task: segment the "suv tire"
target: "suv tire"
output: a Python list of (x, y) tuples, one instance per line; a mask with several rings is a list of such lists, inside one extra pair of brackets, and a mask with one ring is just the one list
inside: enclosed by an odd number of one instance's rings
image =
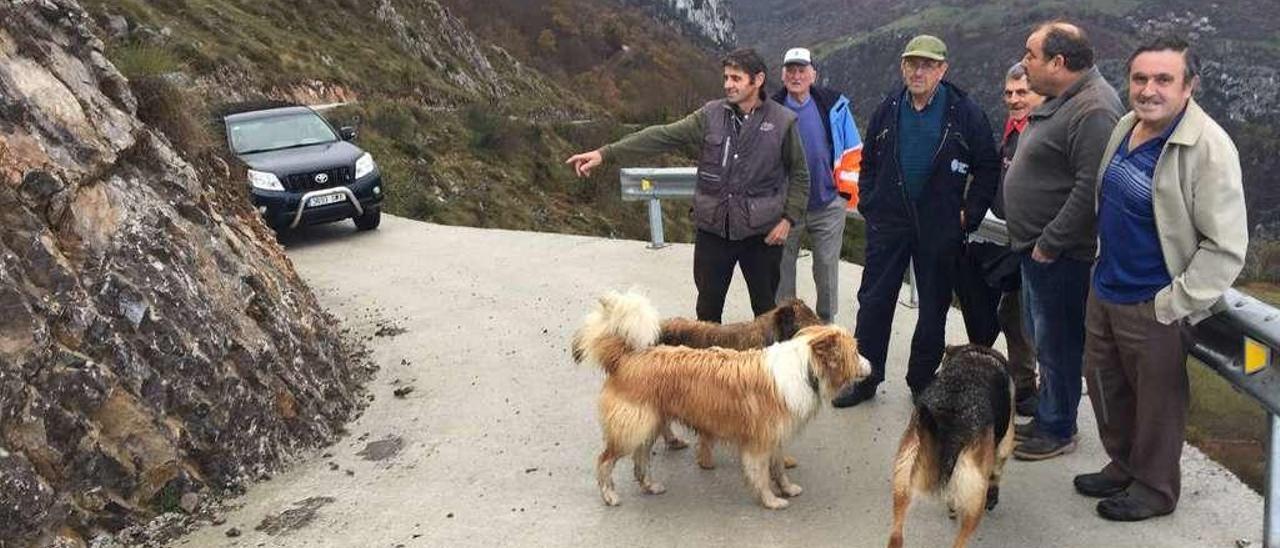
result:
[(366, 210), (364, 214), (353, 218), (354, 223), (358, 230), (365, 231), (377, 229), (380, 223), (381, 212), (379, 208), (374, 208)]

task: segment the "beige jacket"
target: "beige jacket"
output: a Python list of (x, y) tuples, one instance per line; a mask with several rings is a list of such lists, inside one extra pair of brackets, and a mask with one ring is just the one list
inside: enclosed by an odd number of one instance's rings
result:
[[(1155, 318), (1163, 324), (1171, 324), (1183, 318), (1195, 323), (1209, 317), (1243, 268), (1248, 244), (1246, 213), (1238, 151), (1228, 134), (1191, 99), (1179, 124), (1165, 144), (1154, 171), (1153, 196), (1154, 217), (1164, 260), (1173, 282), (1158, 292), (1154, 300)], [(1135, 114), (1129, 111), (1119, 122), (1111, 134), (1098, 176), (1100, 182), (1122, 138), (1126, 138), (1137, 121)]]

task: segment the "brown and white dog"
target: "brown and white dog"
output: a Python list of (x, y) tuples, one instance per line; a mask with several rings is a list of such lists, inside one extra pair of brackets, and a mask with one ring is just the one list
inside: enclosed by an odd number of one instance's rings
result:
[(702, 433), (736, 443), (741, 451), (744, 474), (762, 505), (773, 510), (787, 507), (788, 502), (778, 496), (798, 496), (803, 490), (786, 476), (780, 450), (822, 406), (823, 401), (849, 383), (864, 379), (870, 372), (869, 363), (858, 354), (855, 340), (846, 329), (836, 326), (814, 326), (800, 330), (793, 339), (759, 350), (697, 349), (656, 345), (661, 330), (657, 312), (643, 295), (611, 293), (600, 298), (598, 308), (589, 314), (572, 342), (575, 361), (600, 366), (607, 374), (598, 403), (606, 446), (597, 461), (597, 480), (604, 503), (612, 506), (620, 503), (611, 475), (618, 458), (631, 454), (636, 478), (644, 492), (657, 495), (666, 489), (652, 478), (649, 468), (650, 450), (663, 424), (675, 419)]
[(921, 395), (909, 425), (901, 441), (893, 469), (893, 527), (888, 547), (899, 548), (903, 545), (903, 529), (907, 511), (914, 493), (935, 494), (944, 498), (960, 520), (960, 528), (953, 548), (963, 548), (977, 527), (985, 511), (994, 508), (998, 501), (1000, 480), (1003, 466), (1013, 449), (1014, 426), (1013, 385), (1006, 368), (1007, 361), (1001, 354), (987, 347), (971, 344), (948, 348), (937, 377)]
[[(670, 318), (662, 321), (659, 344), (695, 348), (705, 348), (718, 347), (737, 350), (761, 349), (775, 343), (792, 339), (802, 328), (824, 324), (816, 313), (800, 299), (791, 299), (747, 322), (724, 324), (681, 318)], [(706, 434), (700, 434), (696, 460), (699, 466), (705, 469), (714, 469), (712, 454), (715, 439)], [(682, 449), (688, 445), (673, 433), (669, 424), (664, 424), (661, 434), (668, 447), (672, 449)], [(787, 468), (795, 467), (795, 461), (790, 456), (783, 458)]]

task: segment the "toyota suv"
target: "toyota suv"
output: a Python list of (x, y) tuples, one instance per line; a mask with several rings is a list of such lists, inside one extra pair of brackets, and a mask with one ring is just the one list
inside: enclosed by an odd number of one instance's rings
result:
[(230, 150), (245, 164), (254, 205), (270, 226), (278, 232), (304, 225), (332, 222), (351, 218), (360, 231), (378, 228), (384, 190), (380, 173), (371, 155), (352, 144), (356, 134), (355, 128), (345, 127), (337, 130), (316, 111), (307, 106), (289, 106), (229, 114), (223, 118)]

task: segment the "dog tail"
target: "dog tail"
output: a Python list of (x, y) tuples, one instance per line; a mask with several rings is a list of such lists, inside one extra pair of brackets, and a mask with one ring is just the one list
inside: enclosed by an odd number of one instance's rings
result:
[(654, 346), (658, 340), (660, 332), (660, 321), (658, 313), (647, 297), (633, 290), (625, 293), (610, 292), (600, 297), (597, 306), (585, 319), (582, 326), (573, 337), (572, 352), (575, 362), (599, 366), (611, 375), (626, 355)]
[(940, 486), (948, 484), (961, 454), (971, 442), (977, 439), (978, 432), (971, 425), (956, 419), (956, 415), (950, 410), (931, 409), (929, 405), (922, 403), (916, 406), (921, 426), (935, 442), (938, 476), (936, 485)]

